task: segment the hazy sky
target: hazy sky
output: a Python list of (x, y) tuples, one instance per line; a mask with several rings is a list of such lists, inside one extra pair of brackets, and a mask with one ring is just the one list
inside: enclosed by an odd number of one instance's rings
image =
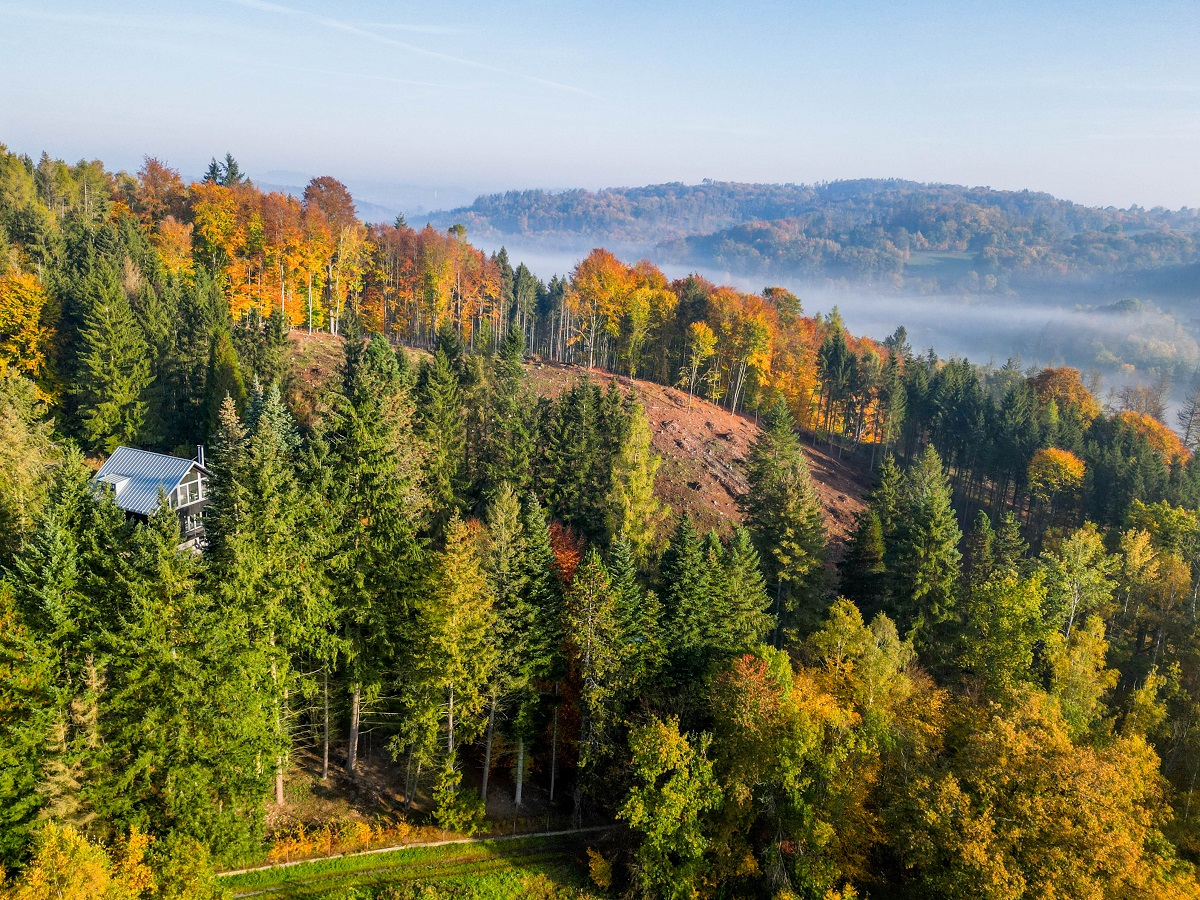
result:
[(633, 185), (667, 180), (811, 181), (888, 176), (1008, 188), (1033, 188), (1095, 205), (1200, 206), (1200, 2), (1135, 0), (767, 3), (705, 0), (447, 3), (214, 0), (139, 2), (0, 0), (0, 141), (21, 152), (104, 159), (111, 167), (137, 169), (143, 154), (155, 155), (195, 177), (211, 156), (230, 150), (253, 176), (284, 170), (364, 180), (483, 188)]

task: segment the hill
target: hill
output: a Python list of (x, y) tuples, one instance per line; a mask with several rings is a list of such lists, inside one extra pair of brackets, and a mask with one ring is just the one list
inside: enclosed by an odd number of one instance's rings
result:
[(698, 185), (666, 184), (595, 191), (516, 191), (479, 197), (471, 205), (431, 216), (440, 228), (462, 222), (470, 233), (493, 240), (509, 237), (531, 244), (578, 250), (601, 244), (647, 254), (658, 260), (758, 276), (783, 275), (892, 282), (924, 289), (994, 291), (1034, 279), (1138, 273), (1189, 266), (1200, 260), (1196, 238), (1200, 222), (1197, 210), (1091, 208), (1043, 193), (882, 179), (864, 179), (816, 184), (748, 184), (706, 181)]
[[(577, 380), (589, 377), (605, 386), (615, 380), (623, 390), (636, 392), (646, 409), (653, 434), (653, 447), (663, 459), (655, 486), (658, 496), (677, 513), (690, 512), (702, 527), (724, 530), (742, 520), (736, 500), (747, 488), (742, 466), (759, 429), (753, 416), (731, 414), (724, 408), (695, 397), (689, 406), (687, 393), (652, 382), (619, 378), (602, 371), (532, 360), (526, 367), (529, 387), (540, 396), (556, 397)], [(846, 538), (870, 486), (871, 474), (814, 446), (804, 447), (831, 538), (836, 545)], [(308, 334), (293, 330), (289, 348), (292, 403), (302, 417), (317, 404), (321, 385), (335, 372), (340, 362), (340, 339), (323, 333)], [(418, 358), (422, 351), (408, 351)]]

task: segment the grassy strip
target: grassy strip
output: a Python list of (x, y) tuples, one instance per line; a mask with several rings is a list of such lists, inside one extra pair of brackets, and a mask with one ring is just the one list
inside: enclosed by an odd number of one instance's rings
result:
[(531, 878), (537, 879), (548, 889), (562, 888), (574, 896), (586, 881), (578, 860), (589, 836), (574, 835), (451, 844), (435, 847), (414, 847), (382, 853), (313, 861), (301, 865), (249, 872), (222, 879), (238, 897), (260, 896), (267, 900), (294, 900), (338, 896), (355, 896), (351, 888), (369, 888), (415, 882), (431, 882), (450, 891), (451, 896), (484, 897), (522, 897)]

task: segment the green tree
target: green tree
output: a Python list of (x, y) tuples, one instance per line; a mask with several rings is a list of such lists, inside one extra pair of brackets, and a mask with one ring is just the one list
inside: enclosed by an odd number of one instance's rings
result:
[(210, 344), (208, 363), (204, 384), (204, 401), (206, 432), (214, 435), (220, 426), (221, 410), (226, 398), (231, 398), (235, 409), (239, 415), (244, 413), (247, 401), (247, 393), (236, 353), (227, 332), (221, 331), (214, 335)]
[(652, 552), (658, 527), (671, 510), (659, 502), (655, 495), (655, 479), (661, 460), (653, 451), (651, 444), (652, 437), (645, 410), (639, 402), (631, 403), (628, 412), (628, 427), (612, 463), (611, 487), (606, 504), (608, 532), (610, 536), (623, 535), (630, 543), (639, 561), (645, 562)]
[(959, 663), (974, 675), (988, 697), (1006, 698), (1020, 685), (1032, 680), (1035, 647), (1048, 636), (1049, 629), (1044, 623), (1046, 592), (1040, 573), (1023, 580), (1010, 573), (971, 587), (966, 591), (962, 611), (963, 620)]
[(632, 731), (629, 738), (634, 784), (618, 814), (640, 837), (640, 844), (634, 852), (634, 879), (641, 896), (648, 898), (699, 898), (705, 889), (710, 862), (707, 858), (710, 839), (705, 832), (705, 818), (722, 800), (721, 790), (706, 752), (711, 740), (708, 735), (701, 735), (692, 742), (680, 732), (678, 721), (672, 718), (666, 722), (655, 720)]
[(813, 628), (823, 614), (824, 584), (825, 530), (821, 510), (795, 430), (792, 417), (785, 404), (779, 403), (773, 409), (762, 432), (751, 447), (746, 468), (749, 491), (740, 501), (746, 523), (762, 560), (768, 589), (773, 596), (776, 646), (780, 645), (785, 635), (791, 640)]
[(144, 394), (152, 380), (149, 349), (124, 293), (113, 274), (102, 286), (84, 320), (77, 378), (74, 387), (84, 439), (88, 447), (98, 452), (111, 453), (119, 445), (136, 443), (144, 424), (147, 409)]
[(892, 600), (897, 626), (905, 633), (913, 634), (919, 650), (933, 650), (940, 632), (954, 621), (961, 557), (958, 546), (961, 535), (951, 504), (951, 488), (936, 451), (930, 445), (906, 476), (895, 533), (891, 564)]

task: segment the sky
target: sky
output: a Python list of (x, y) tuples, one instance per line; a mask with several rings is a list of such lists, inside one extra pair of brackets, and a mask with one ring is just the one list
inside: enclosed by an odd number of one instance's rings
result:
[(211, 157), (230, 151), (257, 181), (303, 184), (305, 177), (330, 173), (380, 200), (398, 185), (421, 187), (424, 206), (454, 205), (479, 192), (532, 187), (603, 187), (704, 179), (807, 183), (847, 178), (882, 177), (1043, 191), (1091, 205), (1200, 206), (1200, 4), (1195, 0), (1058, 2), (1054, 0), (773, 3), (706, 0), (443, 3), (274, 0), (88, 0), (0, 0), (0, 142), (17, 152), (102, 161), (133, 172), (149, 154), (197, 178)]

